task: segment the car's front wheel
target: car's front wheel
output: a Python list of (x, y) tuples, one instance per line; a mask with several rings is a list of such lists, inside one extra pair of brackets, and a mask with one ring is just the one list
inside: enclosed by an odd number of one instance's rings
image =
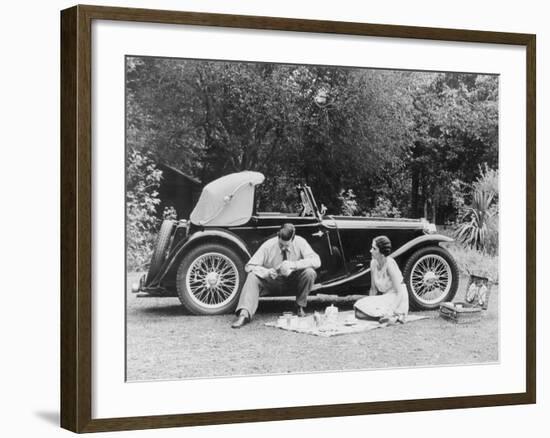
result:
[(179, 298), (184, 307), (192, 313), (199, 315), (211, 315), (227, 313), (234, 311), (238, 302), (241, 289), (245, 279), (244, 263), (239, 255), (230, 248), (217, 244), (204, 244), (193, 249), (182, 259), (177, 272), (177, 290)]
[(428, 310), (437, 309), (441, 303), (452, 300), (457, 292), (459, 280), (457, 265), (453, 258), (445, 249), (435, 246), (430, 246), (418, 250), (411, 255), (406, 263), (404, 271), (404, 278), (409, 294), (411, 308), (417, 310)]

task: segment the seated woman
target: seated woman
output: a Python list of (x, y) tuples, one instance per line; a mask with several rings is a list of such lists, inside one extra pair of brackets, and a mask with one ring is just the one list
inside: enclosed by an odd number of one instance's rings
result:
[[(391, 252), (391, 241), (385, 236), (378, 236), (373, 240), (370, 252), (372, 256), (370, 268), (371, 270), (371, 286), (369, 296), (363, 298), (359, 300), (354, 304), (355, 316), (360, 319), (365, 319), (378, 320), (382, 323), (393, 323), (397, 322), (404, 323), (409, 309), (409, 303), (408, 294), (406, 286), (403, 282), (403, 276), (397, 264), (393, 258), (388, 256)], [(381, 292), (381, 296), (376, 294)]]

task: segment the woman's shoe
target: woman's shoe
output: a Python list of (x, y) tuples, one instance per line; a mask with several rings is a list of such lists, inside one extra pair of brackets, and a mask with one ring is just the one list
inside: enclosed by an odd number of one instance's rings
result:
[(385, 315), (379, 319), (379, 323), (382, 324), (384, 324), (391, 325), (396, 323), (398, 319), (396, 316), (390, 315)]

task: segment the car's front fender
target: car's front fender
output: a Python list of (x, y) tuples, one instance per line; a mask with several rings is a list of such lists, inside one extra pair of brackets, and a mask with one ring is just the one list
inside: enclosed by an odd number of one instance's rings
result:
[(425, 246), (431, 243), (452, 242), (455, 240), (451, 238), (440, 234), (425, 234), (427, 235), (420, 236), (408, 242), (397, 249), (390, 254), (391, 257), (396, 258), (414, 249)]
[[(450, 242), (455, 240), (444, 235), (434, 234), (428, 234), (423, 236), (420, 236), (408, 242), (390, 254), (393, 258), (397, 258), (418, 248), (426, 246), (433, 243)], [(350, 284), (358, 280), (368, 274), (370, 275), (370, 266), (365, 266), (364, 268), (347, 277), (337, 279), (337, 280), (316, 284), (313, 286), (312, 291), (318, 292), (324, 289), (331, 289), (337, 287), (341, 287), (347, 284)]]

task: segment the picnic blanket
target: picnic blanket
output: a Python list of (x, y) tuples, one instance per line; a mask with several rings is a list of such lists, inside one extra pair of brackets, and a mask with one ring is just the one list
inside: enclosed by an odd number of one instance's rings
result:
[[(328, 337), (362, 332), (380, 328), (388, 327), (388, 324), (382, 324), (377, 321), (364, 320), (355, 318), (355, 314), (354, 310), (339, 312), (335, 321), (333, 322), (324, 321), (318, 325), (315, 323), (313, 315), (309, 315), (303, 318), (299, 318), (297, 324), (289, 326), (283, 324), (279, 324), (277, 320), (265, 323), (266, 326), (272, 327), (295, 332), (324, 337)], [(429, 318), (427, 316), (413, 315), (407, 315), (406, 324), (423, 319)]]

